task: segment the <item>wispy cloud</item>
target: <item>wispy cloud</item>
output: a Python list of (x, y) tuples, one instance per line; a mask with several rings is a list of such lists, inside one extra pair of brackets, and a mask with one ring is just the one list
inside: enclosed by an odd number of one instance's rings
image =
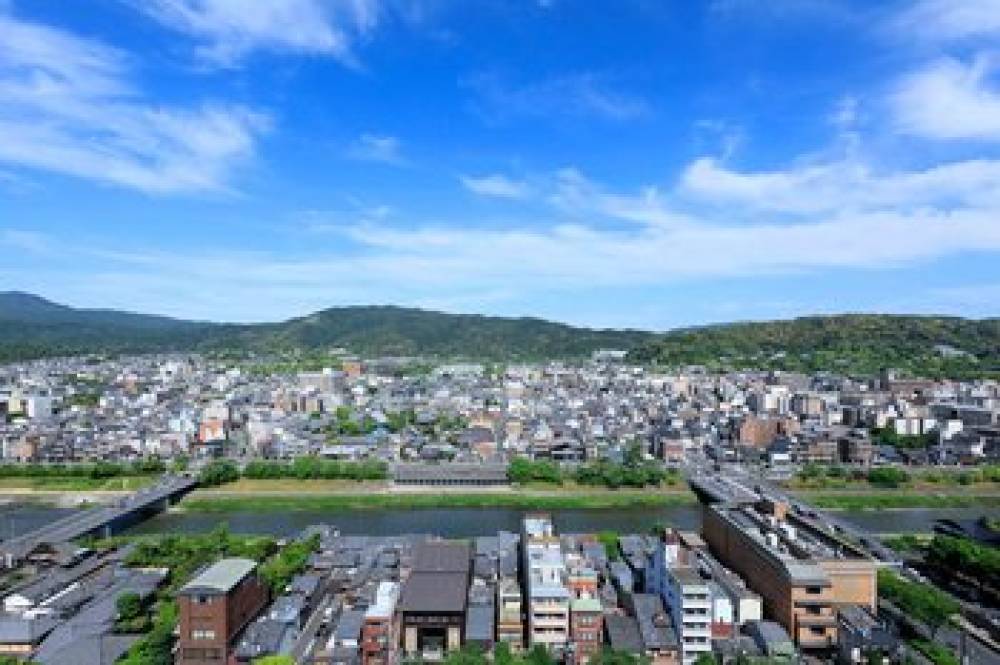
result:
[(1000, 57), (996, 54), (983, 54), (969, 62), (953, 58), (939, 59), (903, 78), (889, 99), (898, 131), (917, 136), (931, 139), (948, 140), (963, 139), (1000, 140), (1000, 87), (994, 79), (1000, 68)]
[(893, 29), (900, 35), (908, 39), (918, 38), (924, 40), (938, 42), (953, 41), (995, 36), (1000, 33), (1000, 0), (919, 0), (896, 17), (892, 24)]
[(649, 106), (646, 100), (638, 95), (617, 90), (603, 75), (587, 72), (568, 75), (522, 84), (511, 83), (494, 73), (482, 74), (466, 80), (464, 84), (474, 95), (473, 106), (490, 121), (504, 121), (518, 117), (593, 117), (614, 121), (630, 120), (649, 113)]
[(516, 180), (502, 174), (491, 174), (482, 176), (460, 176), (460, 181), (465, 188), (474, 193), (481, 196), (506, 199), (524, 199), (530, 194), (530, 188), (527, 182)]
[(5, 245), (16, 250), (38, 254), (48, 253), (51, 247), (49, 239), (43, 234), (32, 231), (20, 229), (0, 229), (0, 244)]
[(99, 42), (82, 38), (65, 31), (0, 15), (0, 161), (110, 183), (152, 193), (165, 193), (226, 190), (233, 171), (254, 156), (258, 137), (271, 124), (267, 115), (245, 107), (211, 103), (193, 107), (169, 107), (146, 101), (130, 80), (128, 58), (122, 53)]
[(377, 25), (380, 4), (374, 0), (130, 0), (135, 7), (168, 27), (187, 34), (200, 43), (196, 50), (198, 56), (208, 63), (224, 66), (235, 66), (254, 50), (330, 56), (350, 65), (357, 64), (353, 46)]
[(376, 162), (400, 166), (404, 165), (408, 162), (403, 155), (401, 142), (397, 137), (370, 133), (363, 133), (358, 139), (349, 146), (346, 153), (348, 157), (358, 160)]
[(735, 216), (765, 212), (776, 212), (804, 215), (835, 212), (884, 210), (903, 211), (934, 205), (948, 209), (958, 206), (973, 207), (1000, 206), (1000, 160), (974, 160), (942, 164), (925, 170), (879, 173), (858, 159), (848, 158), (799, 166), (782, 171), (760, 172), (741, 172), (727, 168), (714, 159), (702, 158), (688, 166), (681, 179), (680, 192), (707, 204), (722, 207)]
[[(307, 253), (296, 256), (271, 251), (201, 250), (180, 257), (148, 249), (101, 251), (101, 271), (86, 287), (126, 294), (141, 286), (155, 291), (166, 312), (218, 318), (219, 304), (209, 299), (198, 305), (205, 282), (230, 296), (230, 303), (253, 303), (227, 315), (246, 319), (285, 316), (332, 304), (387, 302), (402, 304), (450, 303), (473, 310), (478, 302), (521, 302), (541, 294), (578, 294), (598, 288), (637, 289), (710, 279), (814, 273), (831, 270), (883, 270), (962, 254), (1000, 251), (1000, 225), (995, 224), (1000, 208), (1000, 163), (982, 160), (945, 164), (926, 170), (882, 173), (856, 162), (834, 161), (768, 172), (736, 171), (706, 159), (693, 162), (673, 186), (646, 186), (637, 193), (620, 192), (592, 180), (575, 168), (531, 180), (538, 199), (554, 206), (549, 224), (514, 221), (502, 229), (411, 220), (405, 228), (378, 218), (342, 220), (328, 244), (320, 237)], [(560, 221), (568, 214), (579, 222)], [(774, 222), (774, 212), (787, 217)]]

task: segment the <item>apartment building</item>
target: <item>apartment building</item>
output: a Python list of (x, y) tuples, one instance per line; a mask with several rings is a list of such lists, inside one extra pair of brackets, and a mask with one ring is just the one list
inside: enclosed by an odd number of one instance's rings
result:
[(507, 643), (513, 652), (523, 651), (524, 645), (524, 626), (522, 614), (522, 600), (521, 589), (516, 580), (508, 578), (500, 581), (497, 587), (497, 624), (496, 633), (497, 641)]
[(666, 584), (661, 595), (664, 603), (670, 610), (671, 617), (678, 635), (684, 664), (693, 663), (701, 653), (711, 652), (712, 625), (712, 600), (709, 585), (693, 568), (681, 565), (675, 565), (668, 568), (665, 578)]
[(599, 600), (593, 596), (583, 598), (575, 598), (570, 601), (570, 631), (571, 653), (567, 654), (567, 660), (573, 665), (583, 665), (600, 652), (603, 642), (603, 617), (602, 606)]
[(396, 617), (396, 609), (400, 592), (400, 584), (392, 581), (382, 581), (377, 588), (374, 603), (365, 611), (362, 632), (361, 655), (362, 665), (391, 665), (396, 662), (397, 646), (399, 639), (399, 627)]
[(837, 645), (837, 611), (840, 606), (852, 604), (874, 609), (876, 601), (876, 567), (873, 561), (852, 544), (829, 533), (806, 517), (790, 511), (786, 502), (764, 500), (754, 505), (715, 504), (704, 512), (703, 537), (719, 560), (742, 576), (750, 587), (762, 596), (765, 614), (780, 624), (803, 650), (829, 649)]
[(262, 610), (268, 599), (268, 590), (258, 576), (256, 563), (250, 559), (231, 558), (220, 560), (204, 570), (178, 591), (177, 598), (179, 613), (177, 652), (177, 665), (218, 665), (227, 661), (235, 638)]
[(571, 595), (565, 584), (567, 573), (559, 538), (555, 535), (551, 519), (548, 515), (529, 515), (524, 518), (522, 525), (522, 572), (525, 592), (527, 621), (527, 644), (529, 648), (538, 645), (546, 646), (556, 658), (565, 653), (569, 638), (570, 599)]
[(680, 643), (683, 663), (693, 663), (701, 653), (711, 652), (712, 622), (712, 600), (708, 583), (694, 570), (695, 556), (682, 545), (680, 534), (670, 528), (661, 534), (650, 568), (647, 587), (649, 591), (659, 596), (671, 618)]

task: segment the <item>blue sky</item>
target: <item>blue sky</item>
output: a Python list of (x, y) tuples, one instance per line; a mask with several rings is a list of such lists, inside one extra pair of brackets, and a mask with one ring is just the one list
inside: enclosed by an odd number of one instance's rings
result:
[(461, 312), (538, 316), (585, 325), (660, 329), (707, 322), (857, 311), (1000, 315), (1000, 0), (771, 0), (94, 0), (83, 2), (0, 0), (0, 289), (22, 289), (77, 306), (112, 307), (192, 318), (239, 321), (275, 320), (334, 305), (387, 303)]

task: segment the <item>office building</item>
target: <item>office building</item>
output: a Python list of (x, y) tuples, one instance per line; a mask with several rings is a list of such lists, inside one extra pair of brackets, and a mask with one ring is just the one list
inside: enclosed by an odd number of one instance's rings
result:
[(823, 528), (805, 516), (791, 511), (786, 503), (763, 499), (754, 505), (715, 504), (705, 511), (703, 530), (705, 540), (721, 562), (742, 576), (750, 588), (761, 595), (766, 616), (779, 623), (802, 649), (828, 649), (837, 645), (837, 610), (841, 605), (855, 604), (874, 610), (876, 601), (876, 568), (874, 562), (857, 547)]

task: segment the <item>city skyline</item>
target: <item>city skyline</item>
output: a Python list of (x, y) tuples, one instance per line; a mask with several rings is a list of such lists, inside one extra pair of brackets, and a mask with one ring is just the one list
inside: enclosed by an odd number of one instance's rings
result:
[(852, 311), (996, 316), (1000, 295), (995, 264), (1000, 249), (1000, 20), (1000, 2), (926, 0), (880, 3), (799, 0), (765, 6), (750, 2), (580, 4), (565, 0), (468, 3), (303, 0), (246, 4), (218, 1), (97, 2), (86, 14), (39, 3), (0, 0), (0, 276), (5, 286), (79, 307), (108, 307), (194, 319), (269, 322), (341, 305), (385, 304), (504, 316), (530, 315), (581, 325), (659, 330), (701, 323)]

